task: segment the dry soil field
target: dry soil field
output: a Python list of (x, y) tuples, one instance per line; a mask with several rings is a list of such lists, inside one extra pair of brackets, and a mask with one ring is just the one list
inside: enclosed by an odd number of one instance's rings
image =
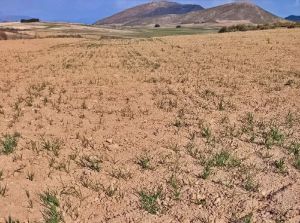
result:
[(123, 40), (48, 39), (0, 41), (0, 222), (81, 222), (184, 222), (295, 222), (300, 222), (300, 52), (300, 29), (218, 34)]

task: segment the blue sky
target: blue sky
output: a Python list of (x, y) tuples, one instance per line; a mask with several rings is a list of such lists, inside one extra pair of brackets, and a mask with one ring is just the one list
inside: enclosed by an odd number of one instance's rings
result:
[[(42, 20), (53, 21), (59, 21), (82, 22), (91, 23), (97, 20), (138, 4), (149, 2), (149, 0), (0, 0), (0, 14), (11, 15), (23, 15), (42, 18)], [(293, 14), (300, 15), (300, 0), (251, 0), (265, 9), (273, 13), (283, 17)], [(177, 0), (177, 2), (199, 4), (206, 8), (225, 3), (232, 2), (229, 0)]]

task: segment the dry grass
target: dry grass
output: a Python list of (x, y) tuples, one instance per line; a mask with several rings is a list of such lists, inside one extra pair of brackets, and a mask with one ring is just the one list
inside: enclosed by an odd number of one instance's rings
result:
[(299, 222), (299, 200), (300, 99), (299, 95), (300, 85), (300, 29), (288, 30), (278, 30), (196, 36), (170, 37), (147, 39), (117, 40), (104, 39), (97, 41), (76, 38), (0, 41), (0, 222), (10, 221), (31, 222), (242, 222)]

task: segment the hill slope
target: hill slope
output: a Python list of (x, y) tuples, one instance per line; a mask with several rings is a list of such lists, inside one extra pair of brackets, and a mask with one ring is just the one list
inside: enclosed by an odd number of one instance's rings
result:
[(249, 3), (230, 3), (201, 11), (197, 12), (192, 12), (180, 18), (182, 23), (195, 23), (214, 22), (230, 20), (231, 21), (245, 21), (256, 24), (269, 23), (274, 23), (282, 19), (265, 10), (256, 5)]
[(155, 2), (142, 5), (129, 9), (105, 19), (101, 20), (96, 23), (101, 25), (106, 24), (116, 24), (137, 26), (144, 25), (148, 25), (158, 23), (162, 25), (173, 24), (188, 24), (211, 23), (221, 23), (226, 21), (240, 23), (246, 23), (261, 24), (277, 22), (283, 20), (283, 19), (263, 9), (256, 5), (249, 3), (231, 3), (207, 9), (199, 10), (203, 7), (192, 5), (182, 5), (177, 3), (164, 1), (162, 2)]
[(158, 17), (173, 14), (185, 14), (194, 11), (198, 11), (204, 8), (198, 5), (188, 4), (180, 4), (175, 2), (163, 1), (156, 1), (150, 3), (139, 5), (135, 7), (126, 10), (104, 19), (98, 21), (95, 23), (99, 25), (110, 24), (124, 24), (139, 23), (140, 20), (147, 20), (152, 21), (152, 19)]
[(300, 22), (300, 16), (292, 15), (289, 16), (284, 19), (291, 21), (298, 22)]

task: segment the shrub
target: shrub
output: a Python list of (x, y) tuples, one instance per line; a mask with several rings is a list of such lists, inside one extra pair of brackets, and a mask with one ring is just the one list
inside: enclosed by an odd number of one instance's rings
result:
[(284, 23), (283, 22), (280, 22), (276, 23), (268, 24), (250, 25), (242, 24), (225, 27), (222, 27), (219, 31), (219, 33), (232, 32), (242, 31), (257, 30), (265, 30), (279, 28), (287, 28), (289, 29), (296, 28), (300, 27), (300, 23), (292, 23), (288, 22)]
[(7, 40), (8, 39), (6, 33), (4, 31), (0, 31), (0, 40)]
[(154, 24), (156, 25), (153, 27), (158, 28), (160, 27), (160, 24)]
[(227, 27), (222, 27), (219, 31), (219, 33), (223, 33), (228, 32), (228, 31)]
[(28, 23), (39, 22), (41, 21), (37, 18), (33, 18), (31, 19), (21, 19), (21, 21), (19, 22), (24, 23)]

